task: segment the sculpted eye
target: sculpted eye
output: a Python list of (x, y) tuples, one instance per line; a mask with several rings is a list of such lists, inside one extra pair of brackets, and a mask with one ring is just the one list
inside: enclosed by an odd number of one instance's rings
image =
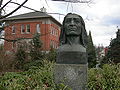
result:
[(74, 20), (76, 23), (80, 23), (80, 20), (77, 18), (76, 18)]
[(71, 19), (69, 18), (64, 21), (67, 23), (71, 22)]

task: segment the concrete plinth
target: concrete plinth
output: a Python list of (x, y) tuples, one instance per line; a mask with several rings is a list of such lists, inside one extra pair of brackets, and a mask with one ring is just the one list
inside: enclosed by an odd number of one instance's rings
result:
[(54, 74), (55, 82), (56, 84), (63, 83), (66, 85), (69, 85), (67, 86), (73, 89), (71, 90), (87, 90), (86, 86), (87, 84), (87, 69), (88, 65), (86, 64), (56, 64), (54, 68), (55, 72), (54, 70)]

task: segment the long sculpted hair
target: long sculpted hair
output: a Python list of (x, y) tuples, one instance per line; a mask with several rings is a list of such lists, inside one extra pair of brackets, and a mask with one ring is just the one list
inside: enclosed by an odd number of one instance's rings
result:
[(66, 39), (65, 28), (64, 24), (65, 26), (65, 21), (67, 17), (67, 16), (71, 15), (75, 15), (79, 17), (81, 21), (80, 21), (82, 25), (81, 29), (82, 27), (80, 38), (80, 42), (82, 46), (86, 47), (87, 45), (88, 40), (86, 39), (88, 39), (87, 34), (85, 27), (85, 24), (83, 19), (80, 15), (69, 13), (64, 17), (63, 23), (61, 28), (60, 39), (59, 37), (60, 45), (62, 45), (66, 44)]

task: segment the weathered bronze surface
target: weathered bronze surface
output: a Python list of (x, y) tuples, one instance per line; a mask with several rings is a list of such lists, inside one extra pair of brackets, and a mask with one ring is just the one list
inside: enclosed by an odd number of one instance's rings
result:
[(56, 60), (56, 62), (60, 64), (60, 63), (63, 64), (86, 64), (87, 62), (86, 45), (87, 47), (87, 35), (85, 27), (85, 24), (81, 16), (80, 16), (76, 14), (74, 14), (70, 13), (66, 15), (64, 19), (62, 29), (61, 27), (60, 42), (60, 46), (58, 50), (57, 62)]
[(82, 17), (76, 14), (74, 14), (70, 13), (66, 15), (64, 19), (62, 29), (61, 27), (60, 41), (60, 45), (69, 44), (70, 45), (74, 44), (78, 44), (83, 46), (86, 47), (87, 41), (87, 33), (86, 32), (84, 20), (83, 21)]

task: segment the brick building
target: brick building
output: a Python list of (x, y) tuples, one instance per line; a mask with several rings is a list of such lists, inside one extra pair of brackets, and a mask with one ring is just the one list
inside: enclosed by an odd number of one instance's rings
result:
[(19, 44), (19, 42), (23, 42), (28, 43), (31, 39), (35, 33), (40, 33), (40, 38), (43, 44), (42, 50), (45, 51), (49, 51), (51, 47), (51, 46), (56, 49), (58, 47), (59, 41), (60, 29), (61, 25), (56, 19), (44, 12), (29, 12), (31, 13), (27, 13), (19, 15), (14, 16), (4, 19), (6, 27), (5, 25), (5, 39), (12, 40), (14, 40), (14, 42), (9, 42), (5, 40), (4, 45), (4, 49), (7, 51), (16, 51)]

